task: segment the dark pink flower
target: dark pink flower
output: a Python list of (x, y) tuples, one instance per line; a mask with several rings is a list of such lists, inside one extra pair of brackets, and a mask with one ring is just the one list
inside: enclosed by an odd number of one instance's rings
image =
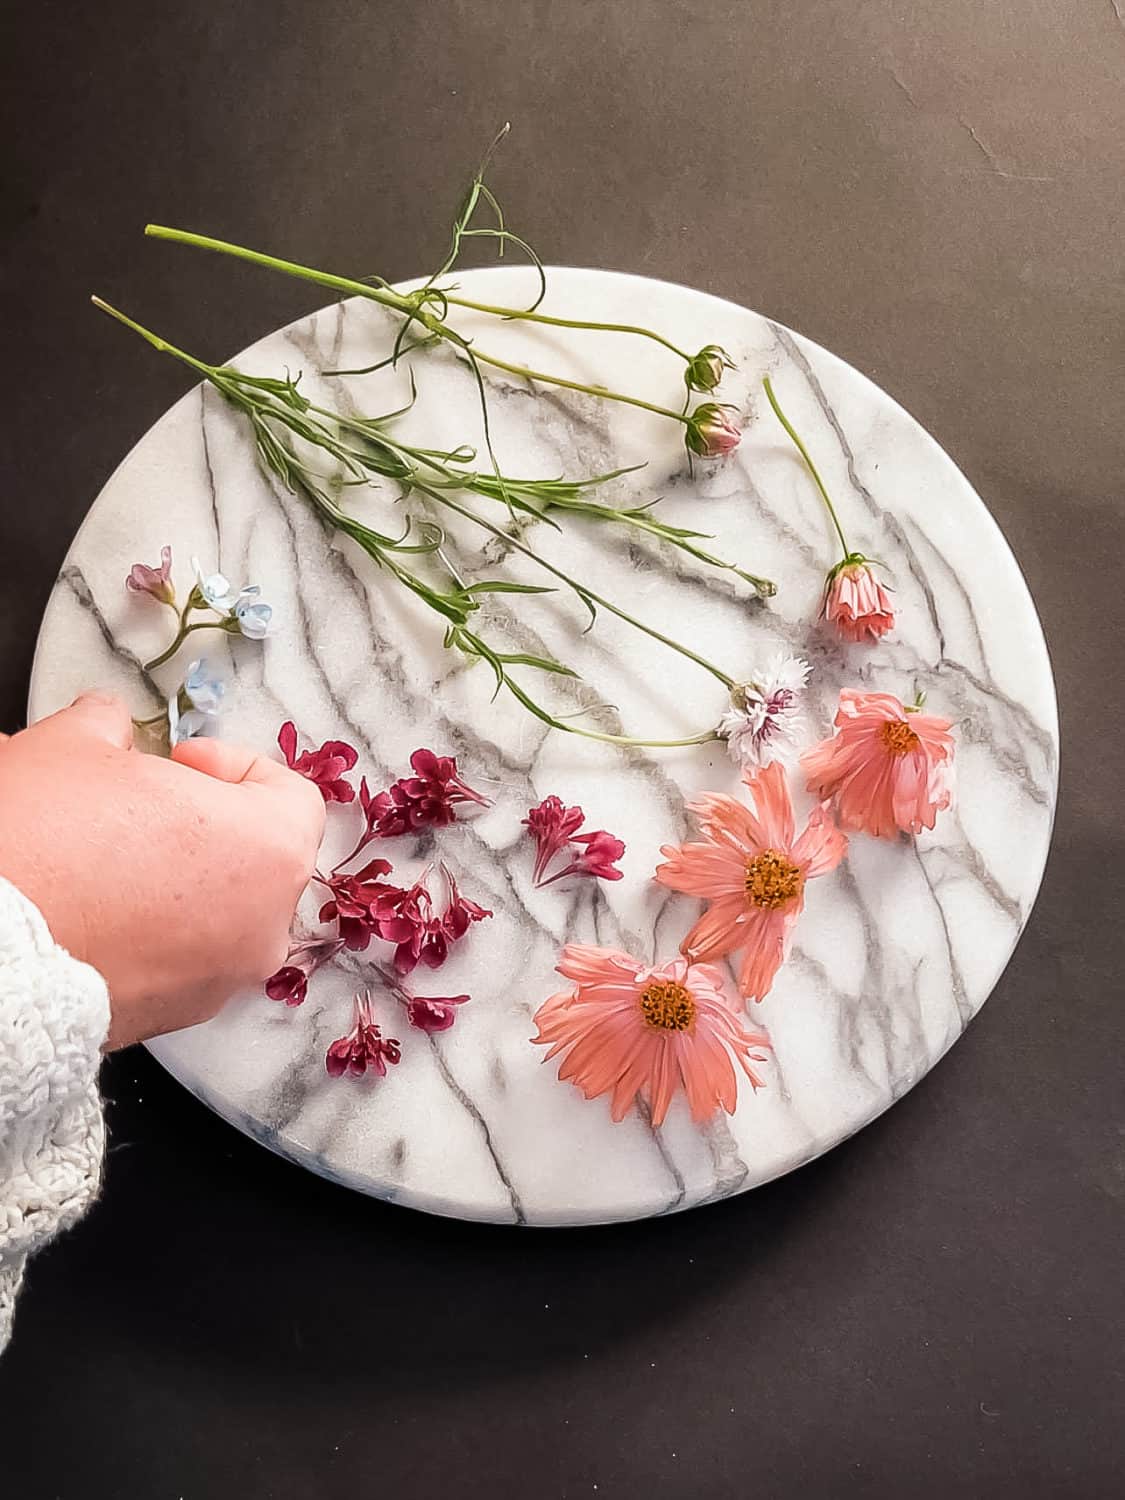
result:
[(380, 1077), (385, 1077), (388, 1064), (397, 1064), (401, 1058), (400, 1043), (395, 1039), (383, 1038), (379, 1027), (374, 1021), (371, 991), (365, 989), (355, 996), (355, 1025), (349, 1033), (331, 1044), (326, 1052), (326, 1069), (330, 1076), (339, 1077), (345, 1074), (355, 1077), (363, 1076), (369, 1069)]
[(472, 802), (482, 806), (490, 805), (489, 800), (468, 786), (458, 775), (456, 760), (453, 756), (438, 756), (428, 749), (420, 748), (411, 755), (411, 765), (415, 774), (398, 780), (386, 791), (372, 794), (364, 781), (361, 785), (360, 798), (369, 833), (378, 837), (398, 836), (428, 826), (445, 826), (455, 821), (457, 804)]
[(355, 789), (345, 778), (344, 773), (354, 768), (358, 758), (356, 749), (342, 741), (327, 741), (318, 749), (297, 753), (298, 738), (295, 723), (287, 721), (278, 733), (278, 744), (289, 767), (317, 786), (326, 802), (350, 803), (355, 797)]
[(873, 643), (889, 632), (895, 624), (895, 610), (890, 591), (881, 583), (868, 561), (858, 554), (852, 554), (828, 573), (822, 608), (823, 615), (845, 641), (853, 643)]
[(428, 1033), (440, 1032), (452, 1027), (456, 1019), (456, 1007), (469, 1001), (469, 994), (446, 997), (428, 997), (416, 996), (403, 998), (409, 1022), (412, 1027)]
[(491, 917), (493, 913), (473, 901), (461, 895), (453, 874), (443, 862), (442, 869), (448, 885), (448, 904), (442, 919), (442, 928), (448, 938), (455, 941), (463, 937), (473, 923)]
[(537, 849), (532, 881), (537, 886), (541, 883), (547, 867), (556, 854), (568, 845), (572, 837), (582, 825), (584, 814), (581, 807), (566, 807), (557, 796), (549, 795), (536, 807), (531, 809), (523, 822), (536, 840)]
[[(615, 864), (625, 852), (625, 843), (603, 830), (581, 834), (577, 832), (585, 817), (580, 807), (566, 807), (558, 797), (551, 795), (530, 811), (523, 823), (537, 840), (537, 850), (532, 880), (536, 887), (543, 887), (569, 875), (583, 875), (610, 880), (622, 879), (623, 873)], [(564, 849), (569, 854), (569, 862), (549, 877), (546, 872), (552, 860)]]
[(338, 954), (345, 945), (342, 937), (322, 937), (308, 940), (292, 947), (284, 965), (264, 983), (267, 998), (295, 1007), (303, 1003), (307, 996), (309, 978), (324, 963)]
[(382, 899), (377, 916), (377, 930), (380, 937), (396, 945), (393, 960), (395, 971), (400, 975), (410, 974), (420, 962), (431, 968), (440, 967), (448, 955), (448, 939), (442, 920), (434, 914), (432, 900), (423, 876), (409, 889), (396, 888)]
[(171, 605), (175, 604), (175, 591), (170, 579), (172, 556), (171, 547), (166, 545), (161, 550), (161, 563), (158, 569), (141, 563), (135, 563), (126, 578), (125, 587), (132, 592), (148, 594), (159, 602)]
[(337, 921), (339, 936), (350, 951), (364, 951), (379, 930), (379, 915), (384, 899), (398, 892), (399, 888), (382, 882), (379, 877), (391, 873), (392, 867), (388, 860), (376, 859), (354, 874), (333, 873), (324, 883), (330, 891), (330, 898), (322, 907), (319, 914), (321, 921)]

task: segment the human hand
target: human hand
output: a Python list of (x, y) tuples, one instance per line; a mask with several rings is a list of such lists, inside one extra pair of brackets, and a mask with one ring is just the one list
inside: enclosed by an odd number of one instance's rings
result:
[(239, 747), (208, 739), (188, 740), (175, 748), (171, 762), (133, 750), (132, 720), (120, 700), (86, 693), (70, 707), (0, 742), (0, 872), (37, 905), (58, 943), (103, 974), (111, 996), (110, 1048), (206, 1020), (237, 990), (259, 983), (284, 963), (295, 906), (314, 867), (324, 823), (324, 802), (315, 787), (285, 767)]

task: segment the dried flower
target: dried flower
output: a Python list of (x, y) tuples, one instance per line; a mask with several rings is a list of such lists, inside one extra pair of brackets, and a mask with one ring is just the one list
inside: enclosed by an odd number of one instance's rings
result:
[(726, 741), (731, 759), (744, 769), (763, 766), (776, 758), (785, 759), (805, 728), (800, 701), (811, 669), (806, 661), (778, 652), (766, 670), (750, 681), (735, 688), (731, 695), (731, 706), (718, 722), (717, 734)]
[(398, 836), (428, 826), (445, 826), (455, 821), (457, 805), (470, 802), (483, 806), (490, 805), (489, 799), (470, 788), (458, 775), (455, 757), (436, 755), (428, 749), (420, 748), (411, 755), (410, 762), (415, 775), (397, 780), (388, 790), (373, 795), (364, 780), (361, 784), (360, 799), (369, 834), (373, 837)]
[(853, 643), (877, 641), (892, 629), (895, 621), (895, 608), (889, 590), (879, 580), (873, 571), (870, 562), (860, 554), (852, 554), (830, 571), (827, 577), (822, 610), (824, 616), (844, 640)]
[(739, 986), (744, 998), (763, 999), (788, 951), (794, 925), (802, 909), (806, 881), (833, 870), (843, 857), (848, 841), (822, 809), (814, 810), (801, 837), (795, 838), (793, 810), (782, 767), (776, 761), (762, 771), (744, 776), (754, 809), (724, 794), (706, 794), (687, 804), (700, 821), (703, 841), (661, 848), (668, 862), (657, 867), (655, 879), (668, 888), (706, 899), (710, 904), (680, 946), (690, 961), (709, 961), (743, 949)]
[(702, 349), (687, 363), (684, 374), (685, 383), (689, 391), (709, 393), (715, 390), (721, 381), (724, 369), (729, 370), (736, 368), (724, 350), (719, 345), (709, 344)]
[(949, 807), (952, 797), (954, 743), (950, 720), (905, 707), (894, 695), (843, 690), (835, 719), (836, 734), (805, 753), (800, 760), (810, 791), (822, 799), (833, 801), (842, 827), (892, 839), (899, 831), (912, 834), (933, 828), (937, 813)]
[(737, 409), (714, 402), (706, 402), (699, 405), (689, 416), (685, 425), (685, 443), (690, 453), (706, 458), (725, 457), (737, 448), (741, 439), (741, 432), (729, 413)]
[(175, 606), (175, 590), (170, 579), (172, 560), (172, 551), (170, 546), (166, 545), (161, 548), (161, 563), (158, 569), (141, 563), (134, 563), (125, 581), (126, 588), (133, 592), (148, 594), (159, 602), (172, 606)]
[(410, 1026), (430, 1034), (450, 1029), (454, 1024), (457, 1016), (456, 1007), (468, 1002), (471, 997), (467, 994), (445, 997), (433, 997), (411, 996), (403, 998)]
[(197, 660), (190, 665), (182, 686), (168, 699), (169, 744), (173, 746), (189, 738), (214, 733), (217, 719), (225, 690), (223, 682), (208, 676), (209, 668), (206, 660)]
[(571, 943), (565, 947), (557, 970), (575, 986), (552, 996), (536, 1011), (537, 1043), (550, 1046), (547, 1061), (569, 1048), (559, 1070), (560, 1080), (573, 1082), (588, 1099), (609, 1093), (611, 1118), (620, 1122), (638, 1097), (648, 1102), (653, 1125), (662, 1125), (675, 1093), (683, 1091), (695, 1122), (703, 1123), (720, 1108), (731, 1114), (736, 1106), (738, 1081), (732, 1060), (737, 1061), (755, 1089), (763, 1083), (750, 1064), (766, 1061), (767, 1037), (744, 1027), (740, 1004), (728, 995), (722, 971), (706, 965), (690, 965), (682, 957), (651, 969), (621, 951)]
[[(548, 795), (539, 805), (531, 809), (523, 822), (536, 841), (536, 855), (533, 871), (533, 883), (538, 889), (571, 874), (586, 875), (617, 881), (624, 874), (614, 866), (626, 851), (621, 840), (603, 830), (581, 834), (577, 832), (585, 819), (581, 806), (567, 807), (556, 795)], [(548, 877), (546, 872), (552, 860), (564, 849), (570, 854), (569, 863)]]
[(294, 1007), (303, 1003), (307, 996), (309, 977), (326, 962), (337, 955), (345, 945), (343, 938), (320, 937), (304, 941), (291, 948), (285, 964), (265, 982), (265, 993), (269, 999)]
[(290, 720), (281, 726), (278, 736), (278, 744), (289, 767), (316, 785), (326, 803), (351, 803), (355, 797), (355, 789), (343, 774), (355, 767), (358, 757), (355, 748), (343, 741), (327, 741), (317, 749), (297, 753), (298, 736), (295, 724)]
[(380, 1077), (385, 1077), (388, 1064), (398, 1064), (401, 1056), (400, 1045), (397, 1039), (383, 1038), (379, 1026), (374, 1022), (371, 990), (362, 990), (355, 995), (355, 1024), (351, 1032), (329, 1045), (326, 1056), (326, 1069), (330, 1076), (339, 1077), (345, 1074), (355, 1077), (363, 1076), (369, 1069)]

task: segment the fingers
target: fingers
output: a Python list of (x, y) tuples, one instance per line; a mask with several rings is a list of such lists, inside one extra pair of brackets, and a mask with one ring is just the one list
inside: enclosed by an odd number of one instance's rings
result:
[(179, 764), (221, 781), (233, 784), (262, 786), (281, 794), (294, 809), (302, 807), (318, 842), (324, 823), (324, 803), (319, 791), (309, 782), (286, 767), (248, 748), (209, 738), (194, 738), (182, 742), (172, 749), (172, 759)]
[(122, 700), (110, 694), (93, 691), (81, 694), (73, 703), (42, 722), (42, 726), (81, 732), (122, 750), (130, 749), (133, 744), (133, 722), (128, 709)]

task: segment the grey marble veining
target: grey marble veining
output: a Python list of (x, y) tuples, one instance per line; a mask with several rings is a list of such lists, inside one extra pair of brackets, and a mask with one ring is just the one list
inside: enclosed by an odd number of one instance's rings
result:
[[(327, 1078), (323, 1051), (351, 1025), (351, 995), (363, 972), (354, 956), (319, 974), (300, 1010), (245, 996), (212, 1023), (152, 1044), (162, 1062), (212, 1107), (264, 1143), (336, 1180), (414, 1207), (477, 1218), (536, 1223), (588, 1222), (672, 1211), (753, 1187), (823, 1152), (881, 1112), (932, 1067), (987, 998), (1027, 920), (1046, 856), (1055, 797), (1057, 738), (1053, 685), (1038, 620), (1018, 569), (985, 508), (944, 452), (887, 396), (827, 352), (748, 311), (683, 288), (600, 271), (552, 270), (548, 311), (655, 325), (686, 348), (721, 341), (739, 364), (721, 391), (741, 412), (744, 442), (728, 462), (689, 470), (672, 424), (583, 395), (531, 391), (517, 378), (489, 379), (493, 435), (502, 466), (517, 475), (572, 476), (647, 461), (601, 493), (619, 506), (660, 499), (661, 518), (714, 534), (713, 551), (779, 583), (777, 599), (757, 603), (747, 585), (654, 541), (583, 521), (519, 529), (524, 542), (739, 677), (782, 644), (813, 663), (808, 709), (818, 734), (827, 731), (841, 685), (867, 685), (927, 700), (958, 723), (958, 801), (931, 835), (893, 845), (854, 838), (846, 865), (811, 886), (791, 958), (754, 1016), (774, 1045), (764, 1089), (699, 1130), (678, 1104), (658, 1132), (639, 1113), (614, 1127), (604, 1100), (587, 1104), (530, 1045), (532, 1012), (557, 985), (552, 965), (567, 938), (611, 944), (653, 959), (674, 952), (698, 907), (650, 882), (660, 844), (685, 836), (684, 795), (738, 784), (722, 745), (670, 751), (619, 750), (546, 730), (509, 699), (491, 702), (492, 676), (440, 650), (441, 624), (259, 472), (245, 428), (213, 390), (192, 390), (135, 448), (105, 487), (67, 559), (44, 619), (31, 696), (36, 718), (93, 684), (121, 691), (143, 715), (177, 679), (177, 662), (146, 677), (140, 663), (163, 645), (167, 614), (124, 593), (125, 570), (171, 541), (182, 585), (193, 552), (233, 578), (261, 582), (280, 626), (264, 648), (215, 636), (206, 649), (230, 679), (225, 733), (269, 749), (287, 716), (312, 740), (350, 739), (373, 783), (400, 775), (416, 745), (458, 754), (466, 777), (496, 799), (480, 817), (385, 850), (405, 879), (440, 852), (468, 894), (494, 910), (436, 974), (417, 975), (420, 993), (472, 993), (453, 1030), (431, 1039), (403, 1027), (389, 998), (384, 1031), (403, 1040), (403, 1062), (378, 1083)], [(586, 722), (611, 731), (671, 738), (713, 725), (725, 705), (716, 680), (604, 612), (588, 635), (584, 608), (564, 591), (534, 599), (493, 595), (482, 612), (484, 634), (506, 648), (556, 656), (582, 672), (582, 683), (524, 678), (561, 714), (596, 705)], [(765, 371), (818, 461), (854, 546), (886, 559), (896, 581), (899, 627), (876, 649), (844, 648), (815, 625), (817, 599), (834, 544), (817, 493), (760, 392)], [(318, 369), (368, 364), (389, 349), (391, 323), (370, 303), (332, 306), (260, 342), (239, 361), (255, 373), (303, 372), (303, 387), (372, 414), (402, 404), (405, 372), (322, 381)], [(538, 330), (467, 315), (459, 326), (505, 358), (678, 405), (681, 375), (673, 359), (624, 336)], [(531, 888), (532, 852), (519, 825), (528, 807), (550, 791), (585, 807), (589, 827), (607, 827), (627, 841), (622, 882)], [(418, 359), (419, 400), (400, 430), (435, 448), (482, 439), (472, 378), (450, 358)], [(544, 581), (536, 565), (467, 523), (445, 518), (448, 557), (465, 576)], [(502, 268), (460, 277), (470, 296), (516, 304), (528, 296), (528, 272)], [(351, 491), (351, 505), (386, 527), (426, 506), (387, 490)], [(350, 844), (352, 816), (332, 811), (328, 858)], [(472, 508), (500, 523), (504, 508), (477, 497)]]

